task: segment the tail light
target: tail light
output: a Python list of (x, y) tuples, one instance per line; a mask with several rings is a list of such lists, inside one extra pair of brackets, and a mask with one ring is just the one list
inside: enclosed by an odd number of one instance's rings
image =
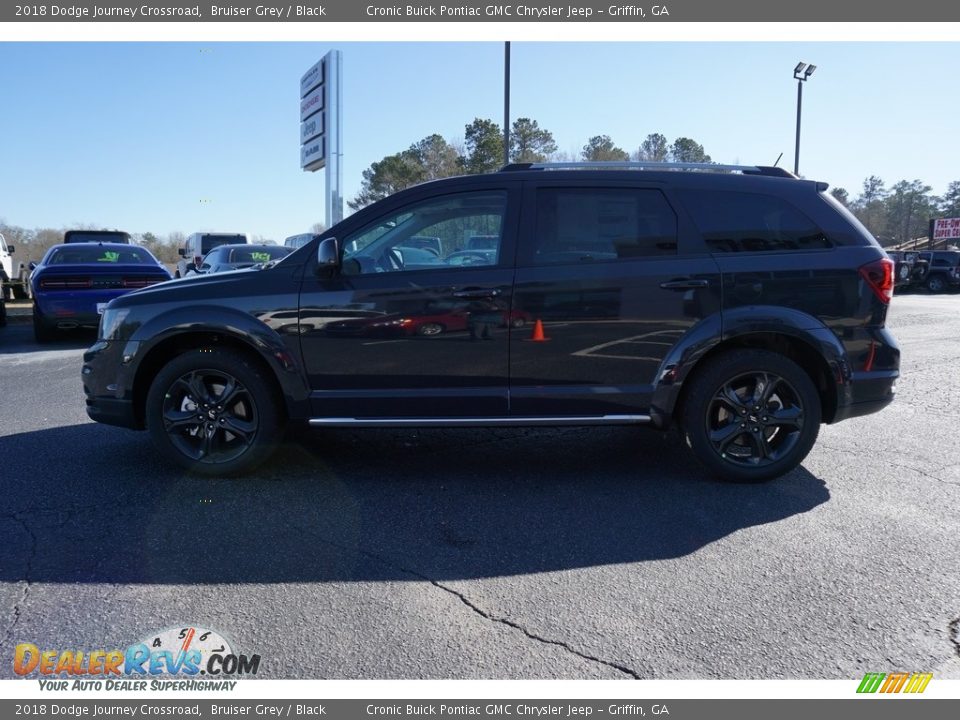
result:
[(94, 285), (91, 278), (73, 278), (69, 277), (49, 278), (45, 278), (41, 277), (39, 284), (41, 289), (83, 289), (90, 288)]
[(131, 289), (147, 287), (151, 285), (163, 282), (167, 278), (124, 278), (122, 281), (122, 287)]
[(892, 299), (894, 287), (894, 262), (888, 258), (884, 257), (860, 267), (859, 272), (870, 288), (881, 302), (888, 304)]

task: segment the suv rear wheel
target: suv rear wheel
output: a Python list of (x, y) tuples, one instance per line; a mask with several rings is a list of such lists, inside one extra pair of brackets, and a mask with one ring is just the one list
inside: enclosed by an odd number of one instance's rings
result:
[(945, 290), (946, 284), (943, 278), (939, 275), (933, 275), (927, 279), (926, 285), (929, 292), (934, 293), (940, 293)]
[(282, 430), (282, 416), (268, 382), (259, 370), (242, 354), (228, 350), (206, 348), (189, 351), (176, 357), (160, 370), (149, 389), (145, 408), (147, 428), (156, 446), (173, 461), (192, 472), (203, 475), (229, 475), (247, 473), (268, 458), (278, 444)]
[(814, 384), (804, 370), (785, 356), (765, 350), (747, 349), (728, 352), (711, 359), (691, 380), (681, 413), (682, 427), (686, 441), (700, 461), (722, 479), (734, 482), (761, 482), (789, 472), (801, 463), (815, 443), (821, 421), (821, 403)]

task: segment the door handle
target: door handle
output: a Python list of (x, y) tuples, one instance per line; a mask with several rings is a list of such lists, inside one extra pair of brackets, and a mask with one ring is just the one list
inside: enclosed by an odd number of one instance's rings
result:
[(485, 289), (479, 288), (471, 288), (452, 292), (453, 297), (463, 299), (482, 299), (495, 297), (501, 294), (501, 290), (494, 288)]
[(709, 287), (709, 281), (705, 279), (700, 279), (687, 278), (683, 279), (676, 279), (659, 284), (662, 289), (676, 290), (701, 289)]

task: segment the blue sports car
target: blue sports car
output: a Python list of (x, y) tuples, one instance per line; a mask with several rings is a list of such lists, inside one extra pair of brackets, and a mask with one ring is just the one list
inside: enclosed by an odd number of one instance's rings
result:
[(170, 273), (147, 249), (138, 246), (115, 243), (77, 243), (57, 245), (49, 249), (40, 263), (34, 267), (30, 280), (34, 300), (33, 319), (35, 337), (38, 342), (51, 341), (57, 329), (97, 328), (102, 310), (112, 299), (138, 288), (142, 288), (171, 279)]

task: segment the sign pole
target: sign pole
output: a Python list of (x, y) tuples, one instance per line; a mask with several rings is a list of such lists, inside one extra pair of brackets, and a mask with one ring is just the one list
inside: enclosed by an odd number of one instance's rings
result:
[(328, 229), (343, 219), (342, 176), (342, 97), (341, 52), (336, 50), (328, 53), (326, 57), (327, 87), (329, 109), (328, 113), (329, 127), (327, 131), (328, 143), (328, 158), (325, 168), (326, 192), (326, 221)]

